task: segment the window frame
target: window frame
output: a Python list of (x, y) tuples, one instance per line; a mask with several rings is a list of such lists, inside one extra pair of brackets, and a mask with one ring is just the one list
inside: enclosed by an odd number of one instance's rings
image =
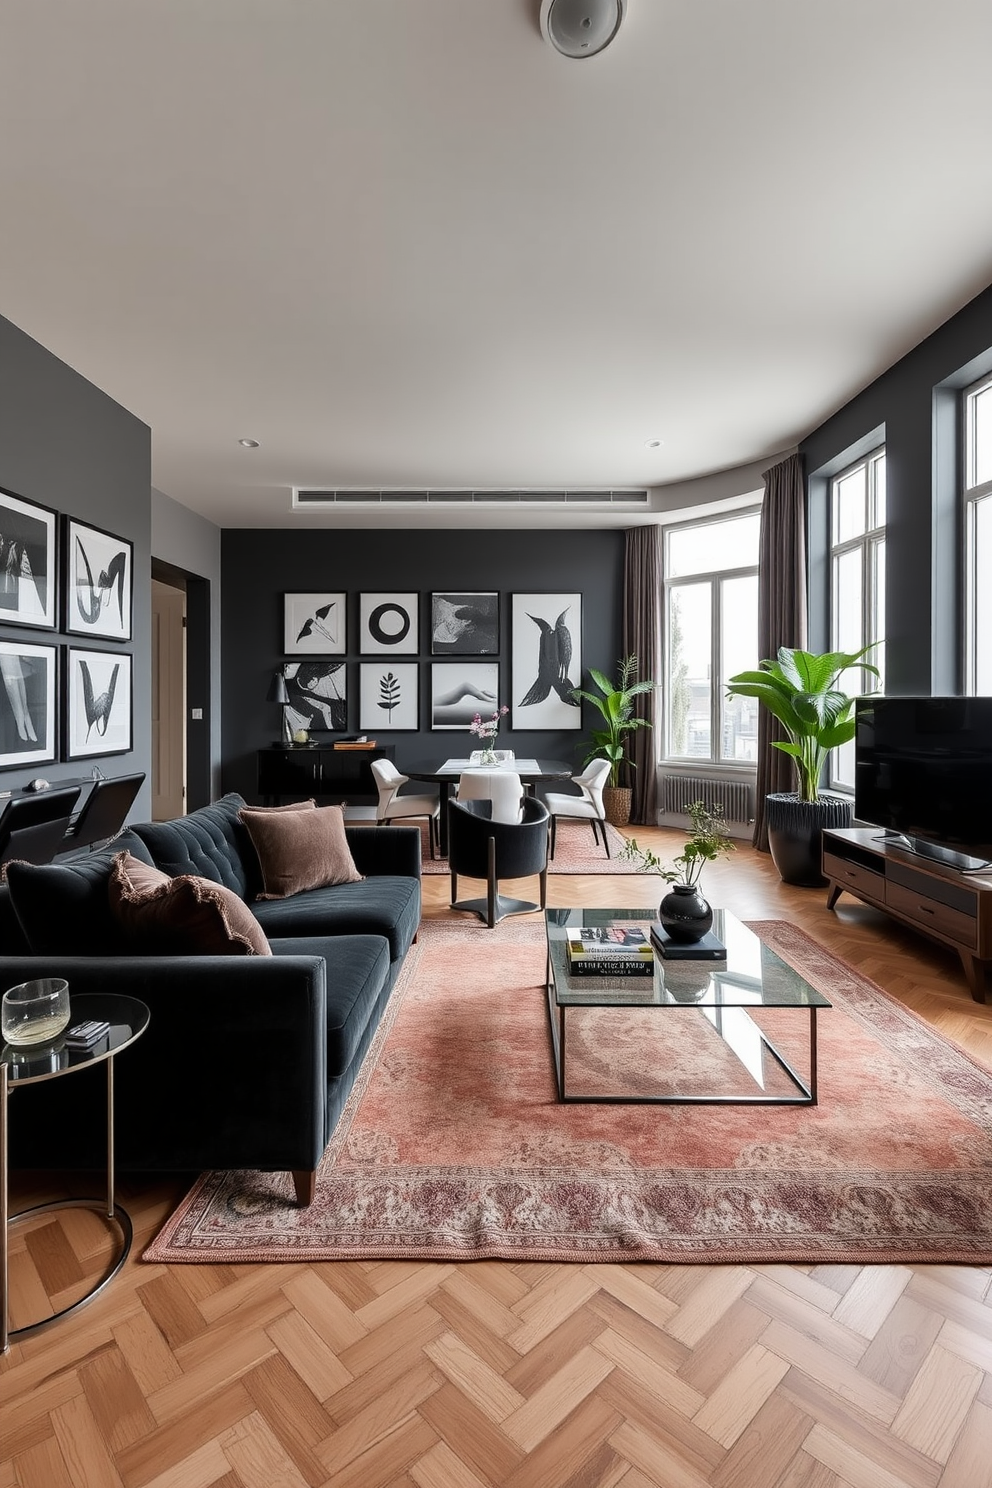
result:
[[(853, 552), (859, 552), (861, 563), (860, 627), (861, 641), (859, 647), (871, 643), (877, 648), (869, 658), (883, 674), (882, 679), (862, 670), (859, 694), (880, 690), (884, 683), (884, 618), (879, 605), (879, 589), (884, 597), (887, 506), (887, 474), (886, 445), (881, 443), (830, 477), (827, 494), (827, 514), (829, 526), (828, 566), (829, 582), (829, 630), (831, 651), (846, 649), (839, 641), (838, 568), (840, 559)], [(838, 537), (839, 516), (836, 495), (839, 485), (863, 468), (865, 472), (865, 522), (863, 530), (848, 538)], [(854, 782), (842, 779), (836, 770), (837, 750), (832, 750), (828, 756), (827, 789), (853, 794)], [(884, 462), (886, 470), (886, 487), (883, 499), (882, 520), (878, 520), (878, 468)], [(872, 634), (878, 626), (882, 635)]]
[[(723, 742), (722, 713), (724, 699), (720, 679), (723, 641), (722, 626), (722, 584), (724, 580), (759, 576), (759, 561), (731, 568), (720, 568), (669, 579), (669, 538), (672, 533), (710, 526), (761, 514), (761, 496), (744, 506), (668, 524), (663, 527), (663, 589), (664, 625), (663, 670), (664, 680), (660, 759), (667, 764), (734, 771), (753, 774), (756, 762), (731, 759), (713, 751), (714, 740), (720, 751)], [(706, 756), (669, 753), (671, 650), (670, 599), (672, 590), (704, 583), (710, 583), (710, 647), (711, 669), (710, 706), (710, 751)]]
[(975, 481), (977, 442), (977, 427), (972, 413), (977, 397), (992, 386), (992, 374), (988, 374), (962, 390), (961, 399), (962, 416), (963, 474), (961, 498), (962, 512), (962, 563), (963, 567), (962, 644), (966, 695), (976, 696), (978, 669), (978, 623), (977, 606), (978, 584), (978, 554), (976, 544), (977, 509), (992, 496), (992, 478), (980, 483)]

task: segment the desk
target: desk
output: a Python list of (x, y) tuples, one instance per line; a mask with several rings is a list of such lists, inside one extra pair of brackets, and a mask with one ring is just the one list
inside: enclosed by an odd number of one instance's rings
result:
[(435, 766), (424, 769), (411, 769), (402, 771), (411, 779), (434, 782), (439, 784), (440, 813), (439, 818), (439, 850), (442, 857), (448, 856), (448, 802), (461, 774), (471, 771), (499, 768), (519, 775), (526, 788), (531, 788), (540, 781), (569, 780), (574, 772), (573, 766), (560, 761), (522, 757), (499, 767), (472, 766), (468, 759), (449, 758)]
[[(106, 1020), (110, 1025), (109, 1031), (90, 1051), (67, 1049), (61, 1037), (45, 1044), (23, 1047), (0, 1045), (0, 1354), (6, 1352), (11, 1338), (26, 1338), (83, 1306), (101, 1291), (120, 1270), (130, 1251), (133, 1233), (130, 1217), (114, 1200), (114, 1111), (113, 1076), (114, 1056), (134, 1042), (147, 1028), (150, 1014), (147, 1005), (135, 998), (113, 994), (72, 995), (70, 986), (71, 1025), (88, 1020)], [(76, 1198), (52, 1201), (10, 1216), (8, 1210), (7, 1102), (16, 1087), (68, 1075), (105, 1061), (107, 1069), (107, 1199)], [(32, 1216), (65, 1208), (89, 1208), (101, 1213), (121, 1230), (121, 1250), (101, 1279), (80, 1298), (51, 1316), (9, 1332), (8, 1327), (8, 1226)]]

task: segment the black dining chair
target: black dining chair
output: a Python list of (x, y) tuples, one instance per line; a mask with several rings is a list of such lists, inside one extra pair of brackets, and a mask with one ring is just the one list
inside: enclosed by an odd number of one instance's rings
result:
[[(492, 820), (493, 802), (485, 799), (456, 800), (449, 803), (449, 859), (452, 908), (476, 913), (491, 929), (504, 916), (534, 912), (545, 909), (548, 865), (549, 813), (545, 804), (533, 796), (523, 796), (519, 821)], [(499, 880), (523, 878), (532, 875), (539, 875), (540, 894), (538, 903), (504, 896), (499, 893)], [(458, 875), (487, 881), (487, 897), (458, 902)]]
[(74, 785), (65, 787), (53, 787), (40, 791), (11, 798), (0, 816), (0, 864), (16, 859), (34, 864), (49, 863), (62, 846), (81, 787)]
[(113, 838), (123, 826), (128, 813), (146, 777), (144, 771), (130, 775), (97, 780), (74, 820), (70, 823), (63, 846), (65, 851), (101, 843)]

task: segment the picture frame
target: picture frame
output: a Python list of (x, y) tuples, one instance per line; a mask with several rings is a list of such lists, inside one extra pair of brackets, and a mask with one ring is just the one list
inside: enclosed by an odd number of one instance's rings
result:
[(121, 641), (130, 640), (132, 631), (133, 585), (133, 542), (67, 516), (64, 547), (66, 579), (65, 590), (65, 631), (93, 639)]
[(41, 629), (55, 629), (57, 602), (56, 542), (58, 515), (55, 511), (26, 500), (6, 490), (0, 490), (0, 624), (29, 626)]
[(286, 655), (313, 654), (336, 655), (345, 653), (347, 632), (346, 593), (342, 592), (284, 593), (284, 651)]
[(491, 716), (499, 707), (499, 663), (486, 662), (434, 662), (431, 668), (431, 729), (467, 732), (477, 712), (484, 718)]
[(359, 649), (362, 654), (419, 654), (418, 610), (419, 596), (416, 592), (400, 593), (364, 593), (360, 594), (359, 615), (360, 630)]
[(69, 760), (130, 752), (133, 746), (132, 655), (128, 652), (101, 650), (69, 646), (66, 650), (65, 681), (65, 758)]
[(511, 726), (515, 730), (578, 730), (581, 726), (581, 703), (569, 700), (569, 691), (581, 685), (582, 667), (582, 593), (575, 592), (513, 593), (512, 600)]
[(287, 719), (294, 733), (300, 730), (342, 732), (348, 727), (347, 686), (347, 667), (344, 662), (330, 657), (323, 656), (285, 662), (283, 669), (289, 700), (285, 706)]
[(431, 651), (433, 655), (495, 655), (499, 653), (499, 592), (436, 592), (431, 594)]
[(57, 680), (58, 646), (2, 640), (0, 644), (0, 769), (56, 760), (57, 748)]
[(380, 731), (415, 730), (419, 727), (419, 668), (416, 662), (395, 663), (387, 660), (380, 664), (363, 662), (360, 666), (360, 687), (359, 728), (373, 737)]

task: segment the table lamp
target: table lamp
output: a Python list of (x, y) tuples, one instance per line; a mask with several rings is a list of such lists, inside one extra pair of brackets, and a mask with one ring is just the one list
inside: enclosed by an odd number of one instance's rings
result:
[(274, 674), (267, 693), (266, 701), (280, 704), (282, 708), (282, 743), (290, 745), (293, 741), (293, 733), (288, 710), (290, 700), (283, 670), (279, 669)]

